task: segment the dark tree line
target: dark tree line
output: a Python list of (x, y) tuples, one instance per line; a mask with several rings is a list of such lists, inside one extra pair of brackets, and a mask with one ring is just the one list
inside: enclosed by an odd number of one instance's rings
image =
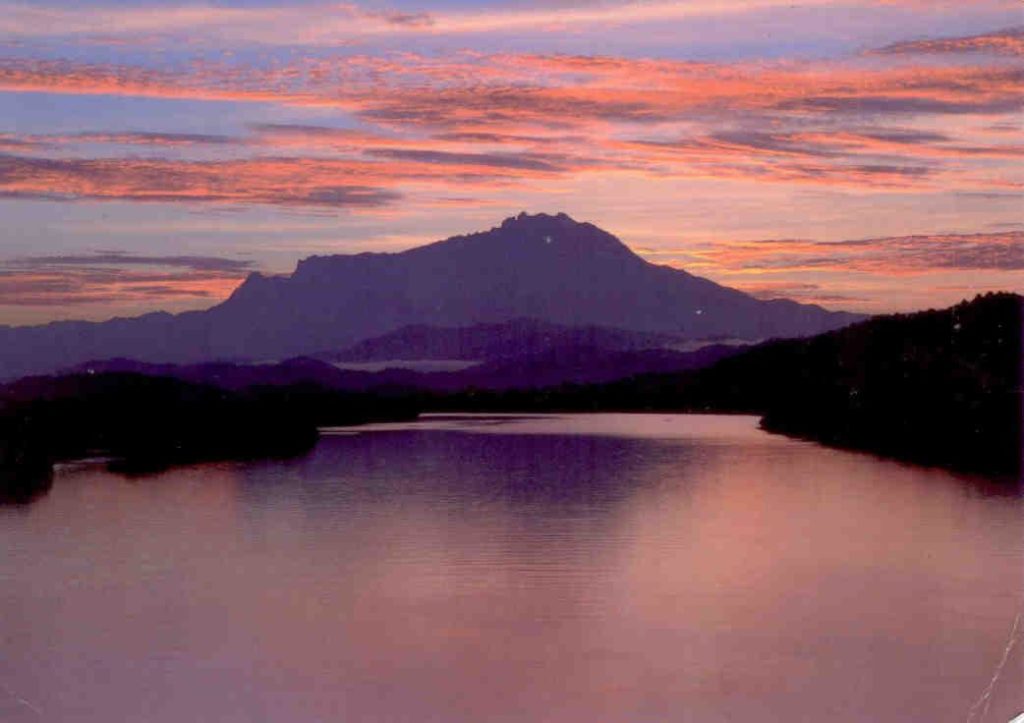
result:
[(760, 414), (763, 428), (836, 446), (866, 450), (910, 461), (1015, 478), (1022, 474), (1022, 296), (1003, 293), (981, 296), (948, 309), (879, 317), (815, 337), (767, 342), (701, 370), (675, 374), (643, 375), (604, 385), (572, 385), (501, 392), (470, 390), (450, 395), (424, 395), (417, 402), (427, 409), (494, 411), (679, 411)]
[(258, 387), (235, 391), (164, 377), (112, 373), (30, 378), (5, 388), (0, 409), (0, 499), (23, 502), (48, 489), (54, 462), (96, 456), (110, 457), (112, 468), (135, 473), (161, 469), (175, 464), (213, 460), (296, 456), (308, 450), (317, 442), (317, 427), (416, 417), (408, 399), (392, 400), (376, 396), (339, 393), (313, 385)]

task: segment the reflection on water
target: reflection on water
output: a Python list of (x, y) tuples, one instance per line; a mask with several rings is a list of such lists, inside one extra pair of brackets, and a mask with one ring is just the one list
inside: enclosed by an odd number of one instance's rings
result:
[[(131, 482), (93, 467), (64, 470), (49, 496), (32, 507), (0, 511), (0, 634), (0, 720), (90, 723), (209, 721), (630, 721), (964, 721), (997, 670), (1024, 587), (1024, 502), (1018, 494), (971, 479), (762, 434), (754, 419), (655, 415), (584, 415), (567, 417), (435, 418), (419, 424), (383, 425), (326, 437), (304, 460), (190, 467)], [(1024, 640), (1000, 670), (987, 712), (978, 707), (974, 720), (1006, 721), (1024, 707)]]

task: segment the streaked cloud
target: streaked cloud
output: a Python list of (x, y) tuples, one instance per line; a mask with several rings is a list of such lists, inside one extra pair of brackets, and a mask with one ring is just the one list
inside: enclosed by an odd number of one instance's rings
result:
[[(441, 8), (410, 12), (334, 2), (268, 5), (251, 7), (171, 4), (162, 6), (122, 7), (102, 6), (72, 7), (0, 2), (0, 32), (18, 38), (63, 37), (122, 39), (185, 36), (193, 42), (203, 40), (224, 43), (255, 43), (271, 45), (333, 45), (359, 38), (399, 35), (453, 36), (515, 32), (554, 33), (592, 27), (607, 28), (681, 21), (702, 17), (731, 16), (792, 8), (790, 0), (649, 0), (562, 4), (551, 7), (536, 5)], [(895, 3), (875, 0), (860, 0), (854, 4), (867, 8)], [(829, 0), (804, 0), (803, 7), (826, 7), (833, 3)], [(914, 0), (902, 0), (902, 4), (912, 5)]]
[(54, 200), (109, 200), (172, 203), (203, 203), (368, 209), (391, 205), (403, 198), (402, 185), (414, 185), (438, 188), (495, 188), (529, 179), (550, 178), (581, 171), (614, 168), (613, 162), (564, 154), (451, 152), (424, 148), (390, 147), (371, 143), (346, 157), (298, 156), (264, 156), (216, 161), (129, 157), (73, 158), (0, 154), (0, 197), (35, 198)]
[(736, 287), (762, 300), (783, 299), (790, 299), (808, 303), (838, 305), (858, 304), (865, 301), (865, 297), (859, 295), (838, 293), (819, 283), (815, 283), (784, 281), (779, 282), (765, 281), (756, 282), (740, 282)]
[(1024, 94), (1024, 69), (1010, 66), (919, 66), (880, 68), (691, 63), (580, 56), (493, 55), (462, 54), (441, 61), (412, 55), (390, 58), (357, 56), (305, 61), (266, 70), (208, 63), (184, 72), (159, 71), (138, 66), (89, 64), (9, 58), (0, 62), (0, 89), (10, 91), (270, 103), (289, 106), (337, 108), (378, 124), (400, 128), (441, 128), (453, 132), (488, 132), (510, 128), (577, 128), (600, 123), (658, 123), (696, 119), (722, 119), (723, 114), (740, 111), (789, 114), (906, 115), (1010, 114), (1020, 108)]
[(0, 264), (0, 306), (15, 307), (43, 307), (171, 303), (181, 300), (217, 300), (225, 297), (256, 265), (250, 260), (227, 257), (175, 255), (146, 255), (117, 251), (105, 251), (84, 254), (20, 257)]
[(20, 137), (15, 134), (0, 134), (0, 152), (22, 152), (29, 150), (36, 149), (39, 145), (38, 141)]
[(214, 134), (132, 131), (126, 132), (85, 132), (66, 135), (37, 138), (42, 143), (84, 143), (118, 145), (132, 145), (178, 147), (231, 145), (237, 143), (239, 139), (230, 136)]
[(1018, 111), (1024, 98), (1024, 71), (1016, 67), (963, 65), (881, 68), (846, 66), (716, 64), (603, 57), (463, 54), (441, 59), (406, 54), (386, 57), (357, 56), (295, 63), (267, 70), (208, 63), (178, 74), (139, 67), (17, 60), (0, 63), (0, 89), (271, 103), (284, 106), (331, 106), (361, 121), (361, 128), (278, 123), (252, 124), (249, 134), (85, 131), (64, 136), (7, 137), (14, 143), (142, 145), (167, 148), (287, 148), (315, 154), (209, 160), (55, 157), (8, 155), (0, 157), (0, 191), (10, 197), (205, 202), (367, 208), (391, 205), (403, 197), (403, 186), (417, 181), (463, 187), (607, 171), (641, 176), (732, 179), (874, 188), (927, 188), (959, 181), (978, 191), (988, 176), (972, 172), (971, 160), (1020, 158), (1024, 144), (981, 142), (907, 124), (948, 115), (976, 115), (991, 119)]
[(6, 262), (10, 266), (43, 269), (57, 267), (95, 266), (136, 267), (140, 266), (181, 268), (201, 272), (245, 272), (253, 269), (254, 261), (235, 258), (211, 256), (169, 255), (141, 255), (120, 251), (104, 251), (75, 255), (56, 255), (19, 257)]
[[(147, 41), (178, 35), (218, 38), (222, 41), (286, 44), (319, 42), (330, 43), (356, 35), (415, 31), (432, 27), (436, 21), (428, 14), (368, 9), (349, 3), (325, 3), (319, 6), (293, 6), (233, 7), (198, 4), (187, 5), (175, 4), (134, 7), (99, 6), (70, 7), (4, 2), (0, 4), (0, 32), (15, 37), (68, 37), (81, 36), (90, 39), (140, 38)], [(291, 29), (288, 34), (280, 33), (282, 26)]]
[(1015, 27), (991, 32), (967, 36), (913, 40), (891, 44), (875, 51), (880, 54), (940, 54), (963, 53), (990, 53), (998, 55), (1019, 56), (1024, 55), (1024, 27)]
[(183, 299), (200, 300), (209, 304), (226, 298), (237, 285), (239, 278), (196, 274), (171, 278), (142, 274), (121, 273), (98, 278), (95, 274), (55, 271), (50, 273), (20, 274), (0, 274), (0, 307), (57, 307), (101, 305), (114, 307), (135, 304), (161, 308)]
[(324, 161), (315, 159), (278, 158), (215, 162), (198, 162), (131, 158), (61, 159), (0, 155), (0, 196), (60, 200), (109, 200), (172, 203), (213, 203), (262, 204), (282, 206), (323, 206), (339, 208), (372, 208), (396, 202), (401, 194), (388, 188), (366, 184), (367, 179), (380, 180), (382, 175), (367, 164)]
[(832, 242), (821, 242), (802, 240), (778, 240), (719, 242), (705, 245), (702, 249), (691, 251), (694, 266), (734, 271), (756, 271), (764, 273), (775, 273), (799, 271), (863, 272), (886, 275), (910, 275), (952, 271), (1024, 271), (1024, 232), (1010, 231), (998, 233), (917, 235)]

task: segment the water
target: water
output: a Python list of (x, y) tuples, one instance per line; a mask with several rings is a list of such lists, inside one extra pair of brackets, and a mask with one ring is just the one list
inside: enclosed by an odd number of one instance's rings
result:
[(382, 425), (325, 437), (310, 456), (294, 461), (204, 465), (131, 480), (88, 465), (63, 469), (50, 495), (29, 507), (0, 509), (0, 720), (65, 723), (555, 721), (786, 721), (875, 722), (1006, 721), (1024, 709), (1024, 638), (1006, 650), (1024, 589), (1024, 499), (982, 481), (763, 434), (753, 418), (650, 415), (581, 415), (533, 418), (436, 418), (420, 424)]

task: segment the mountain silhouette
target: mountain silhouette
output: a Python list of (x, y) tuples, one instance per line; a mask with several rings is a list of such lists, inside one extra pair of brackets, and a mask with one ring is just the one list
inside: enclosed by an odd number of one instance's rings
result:
[(603, 326), (650, 333), (667, 333), (690, 339), (725, 337), (749, 340), (810, 335), (849, 324), (861, 317), (785, 300), (763, 301), (680, 270), (647, 262), (612, 235), (591, 224), (576, 222), (565, 214), (519, 215), (486, 232), (458, 236), (402, 252), (310, 257), (300, 262), (291, 276), (250, 275), (226, 301), (207, 310), (179, 314), (157, 313), (102, 322), (59, 322), (37, 327), (0, 327), (0, 379), (49, 372), (94, 359), (124, 357), (153, 362), (192, 363), (213, 360), (275, 360), (339, 349), (410, 325), (465, 326), (500, 322), (527, 317), (567, 326)]

